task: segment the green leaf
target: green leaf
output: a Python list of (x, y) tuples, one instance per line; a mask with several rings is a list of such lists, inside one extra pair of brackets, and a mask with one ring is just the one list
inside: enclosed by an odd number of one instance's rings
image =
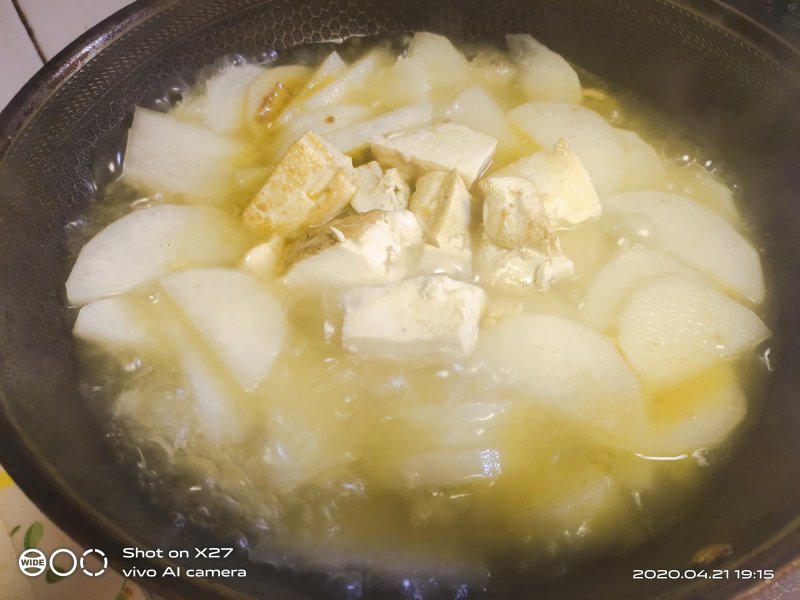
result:
[(120, 590), (115, 597), (114, 600), (128, 600), (128, 597), (125, 592), (128, 580), (127, 578), (123, 578), (120, 588)]
[(12, 537), (17, 533), (21, 526), (20, 525), (16, 525), (11, 531), (10, 533), (10, 537)]
[(26, 531), (24, 539), (24, 548), (27, 549), (35, 548), (41, 539), (43, 532), (43, 525), (39, 521), (35, 521)]
[[(48, 584), (52, 584), (61, 581), (64, 577), (56, 574), (56, 573), (49, 569), (45, 573), (45, 579)], [(58, 566), (59, 570), (64, 571), (61, 566)]]

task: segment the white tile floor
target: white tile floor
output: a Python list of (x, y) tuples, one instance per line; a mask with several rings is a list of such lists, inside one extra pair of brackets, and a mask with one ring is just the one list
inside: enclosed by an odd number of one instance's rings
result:
[[(128, 4), (131, 0), (16, 0), (0, 0), (0, 107), (4, 107), (29, 78), (42, 66), (43, 60), (49, 60), (68, 44), (86, 30)], [(41, 53), (41, 58), (23, 23), (24, 18)]]

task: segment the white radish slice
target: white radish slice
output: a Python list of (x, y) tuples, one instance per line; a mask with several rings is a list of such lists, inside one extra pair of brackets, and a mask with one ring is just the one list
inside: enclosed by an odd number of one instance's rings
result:
[(720, 359), (747, 351), (769, 336), (770, 332), (758, 316), (717, 289), (700, 281), (676, 275), (669, 275), (646, 284), (632, 297), (620, 315), (618, 341), (622, 352), (647, 385), (655, 389), (665, 389), (711, 366)]
[(499, 401), (457, 403), (414, 406), (405, 411), (399, 419), (412, 435), (417, 439), (422, 438), (435, 446), (448, 447), (479, 447), (502, 442), (502, 430), (499, 425), (511, 403)]
[(632, 226), (640, 230), (639, 239), (670, 254), (714, 279), (723, 287), (742, 297), (757, 303), (763, 300), (765, 292), (763, 274), (759, 254), (751, 244), (723, 218), (711, 210), (688, 198), (667, 192), (653, 191), (643, 191), (615, 194), (604, 203), (604, 212), (623, 227)]
[(580, 310), (581, 321), (599, 331), (608, 332), (615, 328), (620, 312), (628, 298), (644, 283), (671, 274), (679, 274), (690, 277), (699, 274), (670, 256), (657, 250), (644, 247), (637, 247), (620, 253), (602, 267), (588, 286)]
[(120, 294), (155, 280), (162, 275), (175, 270), (228, 264), (236, 261), (248, 246), (248, 236), (238, 220), (229, 214), (213, 208), (170, 205), (163, 205), (134, 211), (110, 224), (87, 243), (82, 249), (66, 283), (68, 301), (76, 307), (105, 296)]
[(241, 392), (233, 382), (228, 381), (227, 374), (219, 372), (219, 368), (201, 352), (194, 348), (190, 339), (183, 343), (174, 339), (181, 366), (192, 396), (195, 413), (202, 424), (206, 435), (213, 443), (226, 440), (241, 441), (247, 427), (247, 416), (242, 405)]
[(674, 191), (678, 193), (689, 197), (709, 208), (724, 218), (734, 226), (739, 227), (742, 223), (742, 218), (736, 205), (732, 191), (718, 179), (700, 166), (692, 165), (687, 167), (673, 170), (672, 174)]
[(678, 385), (668, 390), (653, 400), (650, 406), (651, 424), (646, 442), (641, 452), (644, 456), (657, 457), (689, 455), (698, 450), (714, 448), (725, 442), (745, 417), (747, 410), (747, 401), (732, 366), (722, 362)]
[(323, 135), (324, 139), (344, 153), (353, 152), (364, 148), (373, 138), (398, 132), (420, 128), (430, 124), (433, 118), (433, 109), (430, 102), (423, 103), (406, 106), (376, 116), (351, 125), (334, 129)]
[(498, 477), (502, 471), (502, 459), (501, 452), (494, 448), (478, 448), (459, 450), (445, 450), (415, 455), (402, 461), (400, 468), (402, 476), (410, 487), (416, 487), (437, 488), (481, 482), (486, 483)]
[(73, 329), (73, 334), (77, 337), (93, 342), (113, 346), (141, 346), (150, 345), (154, 340), (148, 329), (144, 317), (139, 310), (134, 299), (123, 296), (116, 296), (97, 300), (81, 308)]
[(576, 104), (580, 103), (582, 96), (581, 86), (577, 73), (562, 56), (552, 51), (528, 34), (508, 34), (506, 38), (506, 43), (512, 56), (517, 60), (519, 67), (518, 79), (527, 97), (533, 100), (549, 100), (565, 102)]
[(425, 65), (428, 76), (428, 80), (437, 90), (456, 91), (469, 79), (469, 63), (462, 53), (444, 36), (428, 32), (418, 32), (413, 37), (409, 46), (408, 57), (421, 60)]
[(611, 340), (583, 325), (558, 317), (547, 315), (516, 315), (505, 319), (479, 337), (476, 355), (504, 382), (527, 394), (533, 402), (538, 402), (606, 434), (627, 447), (637, 447), (644, 432), (645, 412), (639, 381)]
[(161, 278), (160, 282), (166, 293), (184, 312), (194, 326), (199, 330), (241, 387), (246, 390), (254, 390), (269, 373), (275, 360), (282, 349), (286, 333), (286, 319), (282, 305), (262, 283), (249, 274), (233, 269), (195, 269), (172, 274)]
[(371, 91), (371, 97), (383, 107), (388, 108), (396, 108), (412, 104), (417, 104), (429, 100), (431, 86), (424, 61), (419, 58), (401, 57), (388, 69), (379, 82), (375, 84), (375, 89)]
[(658, 189), (666, 183), (667, 177), (666, 165), (653, 147), (642, 139), (636, 132), (622, 129), (615, 129), (616, 135), (622, 146), (624, 154), (622, 175), (617, 191), (631, 191), (647, 189)]
[(298, 94), (313, 71), (310, 67), (299, 65), (286, 65), (266, 69), (254, 80), (248, 90), (245, 102), (245, 119), (248, 124), (257, 129), (263, 128), (263, 124), (259, 118), (259, 113), (263, 109), (265, 101), (276, 91), (276, 86), (281, 83), (291, 95)]
[(235, 171), (252, 165), (257, 158), (255, 151), (245, 143), (225, 136), (206, 128), (179, 120), (173, 116), (137, 107), (134, 114), (133, 123), (129, 132), (123, 168), (123, 180), (146, 191), (181, 195), (190, 201), (211, 204), (223, 202), (230, 194), (230, 189), (234, 187)]
[(375, 49), (362, 57), (351, 65), (335, 79), (317, 91), (302, 100), (302, 106), (304, 110), (313, 110), (339, 102), (349, 95), (354, 93), (379, 72), (381, 68), (385, 67), (389, 60), (387, 52), (382, 49)]
[(561, 139), (565, 140), (568, 149), (574, 152), (590, 175), (601, 201), (615, 190), (621, 178), (624, 161), (624, 153), (623, 148), (613, 128), (597, 113), (584, 107), (562, 102), (535, 101), (524, 104), (510, 111), (508, 120), (544, 149), (551, 150)]
[(280, 124), (285, 124), (292, 120), (302, 109), (303, 102), (310, 97), (322, 89), (347, 70), (347, 65), (338, 53), (333, 51), (322, 61), (313, 74), (308, 80), (303, 88), (295, 97), (282, 113), (278, 120)]
[(447, 115), (452, 122), (491, 136), (498, 140), (498, 145), (503, 151), (521, 144), (520, 136), (508, 123), (505, 112), (491, 95), (482, 86), (474, 85), (461, 92), (447, 110)]
[(232, 133), (241, 129), (245, 123), (245, 112), (247, 105), (248, 92), (252, 85), (265, 70), (261, 67), (250, 64), (245, 64), (234, 66), (229, 66), (213, 76), (206, 82), (205, 104), (206, 122), (212, 130), (222, 133)]

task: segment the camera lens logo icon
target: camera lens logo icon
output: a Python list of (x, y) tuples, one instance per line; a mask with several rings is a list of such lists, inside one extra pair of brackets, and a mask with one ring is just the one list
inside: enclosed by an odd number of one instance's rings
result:
[[(40, 550), (33, 548), (20, 553), (18, 564), (22, 573), (31, 577), (41, 575), (48, 567), (52, 573), (60, 577), (65, 577), (71, 575), (80, 567), (81, 572), (87, 576), (94, 577), (102, 575), (108, 569), (108, 558), (102, 550), (90, 548), (86, 550), (78, 557), (71, 550), (64, 548), (57, 549), (52, 552), (49, 558)], [(70, 566), (59, 566), (55, 559), (63, 554)], [(101, 562), (95, 571), (94, 565), (87, 565), (87, 559), (91, 557)]]
[(41, 574), (46, 570), (48, 561), (44, 553), (36, 548), (26, 550), (20, 554), (18, 562), (19, 567), (23, 574), (33, 577)]

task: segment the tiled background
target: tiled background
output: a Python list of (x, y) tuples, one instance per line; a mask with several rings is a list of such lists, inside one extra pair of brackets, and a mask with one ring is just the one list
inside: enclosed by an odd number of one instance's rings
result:
[(0, 108), (4, 107), (29, 78), (48, 60), (54, 56), (70, 42), (92, 26), (128, 4), (129, 0), (0, 0)]

